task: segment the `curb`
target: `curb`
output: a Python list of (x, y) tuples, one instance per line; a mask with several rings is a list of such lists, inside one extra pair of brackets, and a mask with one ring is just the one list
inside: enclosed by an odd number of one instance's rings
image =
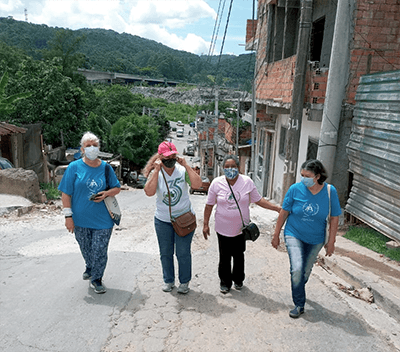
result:
[[(323, 256), (323, 261), (325, 264), (325, 268), (331, 271), (338, 276), (357, 289), (365, 288), (369, 288), (374, 298), (374, 302), (389, 315), (400, 322), (400, 266), (387, 260), (376, 253), (370, 250), (342, 237), (337, 237), (336, 247), (338, 253), (331, 257), (327, 257)], [(377, 266), (384, 266), (389, 271), (389, 275), (372, 270), (368, 265), (362, 265), (353, 259), (349, 253), (355, 254), (356, 252), (357, 256), (369, 258), (374, 263), (378, 263)]]

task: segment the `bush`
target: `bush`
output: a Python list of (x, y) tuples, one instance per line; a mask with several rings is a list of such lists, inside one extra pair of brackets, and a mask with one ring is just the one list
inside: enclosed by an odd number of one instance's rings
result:
[(43, 190), (46, 195), (48, 201), (49, 200), (53, 200), (60, 199), (61, 197), (61, 192), (51, 183), (41, 183), (40, 185), (40, 189)]

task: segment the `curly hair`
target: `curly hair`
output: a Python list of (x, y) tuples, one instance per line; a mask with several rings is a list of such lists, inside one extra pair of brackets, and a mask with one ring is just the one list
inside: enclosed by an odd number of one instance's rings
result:
[(143, 169), (143, 175), (147, 178), (152, 170), (154, 169), (154, 162), (161, 156), (157, 153), (155, 153), (148, 161)]

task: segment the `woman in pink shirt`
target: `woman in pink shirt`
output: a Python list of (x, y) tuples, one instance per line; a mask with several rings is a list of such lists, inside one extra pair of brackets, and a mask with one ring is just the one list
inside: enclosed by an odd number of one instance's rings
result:
[[(238, 207), (232, 194), (232, 190), (240, 207), (244, 223), (247, 225), (250, 221), (250, 203), (254, 203), (264, 208), (280, 212), (281, 206), (274, 205), (262, 197), (258, 192), (254, 183), (249, 176), (239, 175), (239, 159), (234, 155), (226, 155), (223, 161), (224, 175), (218, 177), (213, 180), (209, 188), (207, 201), (204, 212), (204, 219), (203, 234), (206, 241), (210, 234), (209, 221), (214, 205), (217, 205), (215, 216), (215, 230), (218, 236), (219, 252), (219, 261), (218, 272), (220, 280), (220, 291), (225, 294), (229, 292), (232, 285), (238, 290), (242, 289), (245, 276), (244, 269), (244, 263), (245, 241), (242, 231), (242, 222)], [(233, 257), (233, 267), (230, 265)]]

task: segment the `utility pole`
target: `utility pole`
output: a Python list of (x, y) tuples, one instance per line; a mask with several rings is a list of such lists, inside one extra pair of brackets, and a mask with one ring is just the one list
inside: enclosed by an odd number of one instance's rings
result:
[(250, 169), (251, 177), (254, 181), (255, 169), (255, 135), (256, 115), (256, 77), (253, 78), (252, 89), (252, 113), (251, 134), (251, 165)]
[(286, 147), (282, 194), (282, 200), (291, 185), (296, 182), (296, 178), (301, 130), (304, 102), (305, 90), (305, 81), (306, 77), (309, 48), (309, 42), (312, 26), (312, 14), (313, 0), (301, 0), (301, 7), (299, 33), (297, 49), (297, 54), (295, 68), (295, 74), (293, 86), (292, 101), (288, 126), (285, 143)]

